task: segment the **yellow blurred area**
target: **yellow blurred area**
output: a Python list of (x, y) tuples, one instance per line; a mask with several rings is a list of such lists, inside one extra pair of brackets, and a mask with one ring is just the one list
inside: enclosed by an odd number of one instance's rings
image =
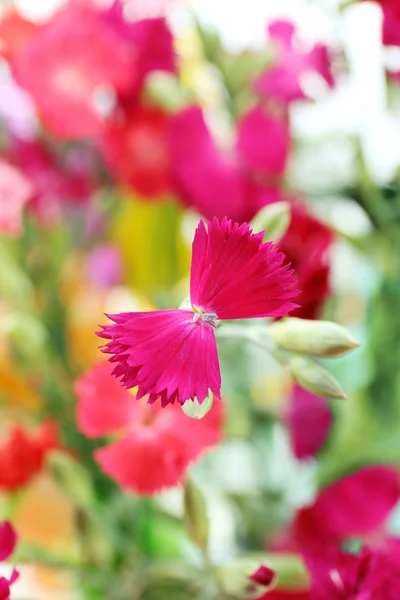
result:
[(39, 393), (35, 388), (35, 382), (23, 373), (9, 355), (5, 344), (0, 344), (0, 401), (5, 403), (9, 407), (31, 412), (38, 412), (43, 405), (43, 401)]
[(123, 205), (116, 218), (112, 232), (112, 238), (119, 246), (122, 252), (123, 268), (127, 284), (138, 294), (148, 294), (153, 301), (157, 301), (157, 293), (176, 284), (182, 277), (188, 273), (190, 265), (190, 250), (183, 240), (180, 231), (182, 216), (181, 209), (172, 201), (167, 201), (152, 203), (139, 200), (135, 198), (129, 198)]

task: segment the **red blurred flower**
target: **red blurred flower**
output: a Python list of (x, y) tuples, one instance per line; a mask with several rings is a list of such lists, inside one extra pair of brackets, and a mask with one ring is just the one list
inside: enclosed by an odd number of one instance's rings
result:
[(25, 19), (12, 7), (7, 7), (4, 11), (0, 18), (0, 55), (12, 63), (20, 51), (40, 30), (40, 26)]
[[(173, 117), (171, 127), (171, 152), (172, 174), (175, 189), (183, 203), (196, 209), (206, 218), (210, 220), (215, 216), (220, 219), (227, 217), (239, 222), (251, 220), (262, 206), (279, 198), (279, 192), (275, 189), (278, 178), (283, 175), (290, 147), (288, 125), (286, 121), (272, 115), (260, 108), (253, 109), (246, 113), (239, 122), (235, 152), (225, 153), (217, 147), (207, 126), (200, 108), (195, 105), (183, 110)], [(263, 187), (255, 180), (262, 178)]]
[(119, 433), (118, 439), (95, 452), (96, 459), (104, 472), (117, 481), (123, 489), (130, 490), (142, 494), (152, 494), (165, 487), (175, 486), (180, 483), (190, 464), (194, 461), (206, 450), (220, 441), (222, 437), (222, 412), (221, 403), (216, 401), (208, 414), (201, 420), (189, 419), (177, 405), (167, 412), (157, 406), (151, 406), (136, 402), (135, 397), (120, 386), (118, 382), (112, 375), (112, 366), (106, 362), (97, 365), (78, 380), (75, 385), (75, 390), (78, 397), (77, 420), (79, 429), (86, 435), (93, 438)]
[(51, 451), (60, 447), (60, 443), (56, 426), (51, 422), (45, 422), (32, 434), (19, 426), (15, 426), (10, 432), (8, 437), (0, 446), (0, 490), (8, 492), (15, 491), (30, 482), (30, 480), (40, 473), (44, 465), (44, 461), (47, 454)]
[(330, 255), (334, 237), (332, 231), (324, 224), (307, 211), (306, 207), (298, 202), (293, 202), (291, 221), (288, 229), (278, 244), (279, 249), (285, 254), (296, 274), (301, 292), (298, 299), (300, 307), (293, 312), (292, 316), (312, 319), (318, 317), (322, 305), (330, 293), (329, 277), (330, 267)]
[[(299, 510), (296, 516), (293, 528), (294, 536), (298, 548), (309, 553), (320, 553), (323, 549), (340, 543), (348, 538), (366, 536), (377, 532), (383, 526), (400, 498), (400, 474), (396, 468), (384, 465), (375, 465), (365, 467), (341, 479), (322, 489), (314, 503), (310, 506)], [(364, 502), (367, 497), (369, 502)]]
[(102, 326), (103, 330), (97, 334), (110, 341), (101, 350), (111, 355), (110, 362), (116, 363), (113, 373), (127, 389), (138, 386), (137, 399), (149, 394), (149, 404), (160, 398), (162, 405), (178, 402), (182, 404), (187, 400), (197, 398), (200, 403), (208, 396), (209, 390), (220, 399), (221, 378), (214, 329), (218, 320), (285, 315), (296, 306), (291, 300), (297, 293), (293, 288), (296, 282), (293, 272), (282, 266), (284, 255), (278, 252), (272, 243), (262, 243), (263, 232), (255, 235), (246, 223), (240, 226), (226, 219), (221, 222), (214, 218), (206, 228), (203, 222), (199, 224), (193, 241), (190, 292), (192, 310), (170, 310), (110, 315), (115, 324)]
[(24, 173), (4, 160), (0, 159), (0, 233), (18, 237), (22, 230), (22, 214), (25, 206), (31, 197), (33, 189), (29, 181)]
[[(10, 557), (14, 550), (17, 542), (17, 536), (15, 531), (11, 524), (7, 521), (0, 522), (0, 562), (7, 560)], [(18, 578), (20, 573), (14, 568), (9, 578), (3, 577), (5, 576), (0, 577), (0, 600), (9, 600), (10, 596), (10, 587)]]
[(120, 92), (126, 91), (134, 85), (136, 76), (136, 50), (102, 20), (99, 13), (92, 6), (73, 2), (60, 10), (17, 54), (13, 63), (14, 70), (19, 83), (31, 94), (46, 125), (60, 136), (67, 138), (77, 138), (97, 135), (103, 119), (96, 105), (96, 93), (105, 88)]
[(298, 460), (306, 460), (315, 456), (324, 443), (329, 433), (332, 423), (332, 415), (326, 399), (320, 397), (313, 394), (299, 386), (295, 384), (290, 398), (289, 405), (286, 411), (284, 419), (289, 431), (292, 449), (295, 456)]
[(307, 99), (307, 95), (302, 86), (304, 76), (309, 73), (316, 73), (324, 79), (329, 87), (334, 87), (334, 81), (331, 69), (331, 60), (326, 46), (322, 44), (317, 44), (310, 50), (301, 48), (295, 37), (295, 27), (290, 21), (278, 20), (270, 24), (268, 28), (269, 34), (276, 48), (277, 54), (275, 64), (265, 72), (259, 76), (255, 83), (256, 92), (267, 98), (273, 98), (285, 104), (295, 100)]
[(150, 106), (135, 105), (126, 108), (120, 107), (106, 123), (103, 129), (100, 142), (102, 152), (111, 172), (122, 185), (152, 199), (170, 191), (169, 123), (169, 115), (162, 109)]

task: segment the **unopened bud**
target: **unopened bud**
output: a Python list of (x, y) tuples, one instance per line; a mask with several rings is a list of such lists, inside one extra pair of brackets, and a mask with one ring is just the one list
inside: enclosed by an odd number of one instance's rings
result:
[(327, 398), (341, 398), (345, 399), (346, 397), (340, 385), (330, 372), (318, 364), (312, 361), (298, 356), (290, 357), (288, 364), (288, 368), (295, 381), (304, 388), (317, 395)]
[(41, 322), (34, 317), (27, 313), (19, 312), (8, 315), (1, 324), (1, 331), (15, 351), (22, 358), (27, 361), (34, 361), (36, 365), (40, 360), (44, 360), (45, 355), (46, 335), (46, 331)]
[(269, 335), (272, 340), (279, 348), (290, 351), (321, 357), (334, 357), (343, 355), (357, 348), (360, 344), (345, 328), (333, 322), (309, 320), (290, 317), (274, 323), (269, 327)]
[(285, 233), (289, 225), (291, 214), (289, 202), (282, 201), (272, 203), (266, 206), (259, 211), (250, 224), (251, 227), (255, 233), (265, 230), (264, 241), (279, 241)]
[(189, 479), (186, 482), (184, 492), (184, 506), (185, 510), (184, 514), (186, 527), (189, 534), (192, 540), (196, 545), (204, 550), (207, 546), (208, 541), (209, 525), (206, 504), (202, 493), (198, 487)]
[(155, 71), (150, 75), (146, 84), (146, 93), (150, 100), (152, 100), (159, 106), (170, 112), (174, 112), (183, 108), (187, 103), (188, 105), (190, 99), (186, 90), (181, 87), (179, 81), (176, 76), (169, 73), (159, 71)]
[(296, 554), (271, 554), (257, 554), (236, 558), (219, 568), (219, 573), (221, 584), (225, 592), (236, 597), (247, 598), (254, 598), (255, 586), (259, 586), (257, 597), (273, 588), (283, 589), (288, 593), (308, 590), (309, 584), (309, 578), (303, 560)]
[(210, 393), (208, 397), (201, 403), (195, 398), (194, 400), (188, 400), (182, 405), (182, 409), (185, 414), (189, 417), (197, 420), (201, 419), (211, 410), (213, 403), (213, 395)]

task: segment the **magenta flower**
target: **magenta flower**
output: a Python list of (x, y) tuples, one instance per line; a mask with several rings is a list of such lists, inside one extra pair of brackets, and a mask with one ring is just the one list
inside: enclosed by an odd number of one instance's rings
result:
[[(318, 553), (324, 546), (338, 544), (349, 537), (361, 537), (377, 533), (387, 520), (391, 512), (400, 498), (400, 475), (397, 468), (386, 465), (371, 465), (363, 468), (333, 483), (322, 490), (313, 504), (298, 511), (294, 525), (294, 536), (299, 547), (310, 551), (314, 548)], [(368, 504), (364, 501), (368, 497)]]
[(295, 28), (292, 22), (284, 20), (278, 20), (271, 23), (268, 28), (269, 35), (276, 47), (277, 56), (275, 64), (259, 76), (255, 83), (256, 91), (262, 96), (275, 99), (285, 104), (297, 100), (306, 99), (307, 95), (302, 87), (302, 78), (308, 73), (316, 73), (324, 79), (329, 87), (334, 87), (334, 81), (331, 69), (331, 60), (326, 46), (322, 44), (316, 44), (311, 50), (299, 48), (295, 35)]
[(400, 2), (397, 0), (378, 0), (382, 7), (383, 13), (383, 17), (382, 40), (384, 45), (389, 45), (400, 46)]
[(284, 421), (288, 428), (292, 449), (295, 456), (298, 460), (306, 460), (315, 456), (326, 440), (330, 430), (332, 422), (332, 415), (327, 402), (325, 399), (313, 394), (299, 386), (295, 385), (291, 394), (288, 407), (285, 414)]
[(239, 123), (235, 147), (229, 152), (224, 152), (216, 144), (207, 126), (201, 109), (195, 105), (181, 111), (172, 118), (170, 139), (171, 149), (171, 162), (173, 185), (183, 203), (194, 208), (207, 219), (228, 217), (237, 222), (248, 221), (266, 204), (278, 198), (279, 194), (276, 189), (279, 178), (283, 176), (290, 148), (289, 129), (287, 121), (271, 114), (266, 110), (259, 108), (252, 109), (243, 115)]
[(126, 388), (138, 387), (137, 398), (148, 395), (148, 402), (152, 403), (159, 398), (163, 406), (196, 398), (200, 403), (208, 396), (209, 390), (220, 399), (221, 378), (214, 330), (218, 320), (264, 317), (277, 317), (285, 315), (296, 306), (291, 300), (297, 293), (293, 272), (283, 265), (285, 258), (272, 243), (263, 243), (263, 232), (255, 235), (247, 224), (238, 225), (225, 218), (221, 223), (215, 218), (207, 227), (200, 221), (193, 241), (190, 283), (190, 298), (192, 310), (170, 310), (109, 315), (114, 324), (102, 326), (103, 330), (97, 334), (108, 340), (102, 351), (112, 355), (109, 362), (116, 363), (113, 373)]
[(393, 538), (387, 540), (381, 547), (375, 548), (366, 547), (358, 554), (352, 554), (339, 551), (332, 551), (330, 555), (320, 556), (304, 557), (311, 576), (310, 600), (397, 600), (400, 596), (400, 539)]
[[(8, 559), (14, 551), (17, 541), (17, 536), (15, 531), (11, 524), (7, 521), (3, 521), (0, 525), (0, 561), (2, 562)], [(17, 570), (14, 568), (9, 578), (3, 577), (5, 576), (0, 577), (0, 600), (9, 600), (10, 596), (10, 589), (12, 584), (18, 579), (19, 575)]]
[(111, 375), (112, 367), (108, 362), (102, 362), (83, 375), (75, 384), (75, 391), (78, 397), (77, 418), (79, 429), (90, 438), (97, 438), (117, 433), (117, 439), (106, 446), (95, 451), (95, 457), (103, 471), (119, 483), (122, 488), (141, 494), (152, 494), (165, 487), (176, 486), (183, 478), (189, 465), (193, 462), (210, 447), (221, 441), (223, 416), (221, 402), (215, 402), (211, 409), (202, 420), (189, 419), (177, 405), (166, 411), (155, 405), (151, 406), (136, 402), (135, 396), (120, 386), (117, 380)]

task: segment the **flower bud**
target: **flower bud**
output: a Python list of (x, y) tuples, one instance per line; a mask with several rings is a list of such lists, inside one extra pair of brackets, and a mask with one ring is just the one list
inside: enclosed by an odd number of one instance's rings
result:
[(37, 366), (40, 361), (45, 360), (45, 348), (47, 340), (46, 330), (41, 322), (30, 314), (21, 312), (18, 312), (7, 315), (1, 323), (0, 330), (19, 357), (28, 362), (34, 362)]
[[(309, 586), (309, 577), (304, 564), (300, 556), (293, 554), (272, 554), (254, 554), (236, 558), (220, 567), (219, 572), (221, 584), (225, 592), (236, 597), (247, 598), (254, 598), (255, 587), (260, 585), (257, 596), (273, 588), (281, 588), (294, 593), (307, 590)], [(259, 576), (266, 572), (267, 578)], [(268, 579), (269, 574), (275, 575)]]
[(279, 348), (290, 351), (321, 357), (334, 357), (343, 355), (353, 350), (361, 344), (343, 327), (333, 322), (309, 320), (289, 317), (271, 325), (269, 329), (269, 335), (272, 340)]
[(298, 384), (313, 393), (326, 398), (341, 398), (345, 399), (346, 397), (341, 387), (334, 377), (324, 368), (318, 364), (310, 360), (298, 356), (294, 356), (289, 359), (288, 368), (292, 376)]
[(264, 242), (269, 241), (279, 241), (285, 233), (289, 225), (291, 214), (289, 202), (282, 201), (280, 202), (276, 202), (266, 206), (258, 212), (254, 219), (251, 221), (250, 225), (254, 232), (265, 231)]
[(208, 397), (201, 403), (195, 398), (194, 400), (189, 399), (181, 407), (184, 413), (189, 417), (197, 420), (201, 419), (209, 412), (212, 407), (213, 403), (213, 395), (210, 393)]
[(205, 500), (201, 491), (189, 478), (186, 482), (184, 492), (184, 517), (187, 530), (192, 540), (196, 545), (204, 550), (207, 546), (208, 541), (209, 525)]
[(152, 100), (159, 106), (170, 112), (175, 112), (183, 108), (190, 100), (187, 91), (181, 87), (176, 77), (169, 73), (159, 71), (155, 71), (150, 75), (146, 84), (146, 93), (150, 100)]

